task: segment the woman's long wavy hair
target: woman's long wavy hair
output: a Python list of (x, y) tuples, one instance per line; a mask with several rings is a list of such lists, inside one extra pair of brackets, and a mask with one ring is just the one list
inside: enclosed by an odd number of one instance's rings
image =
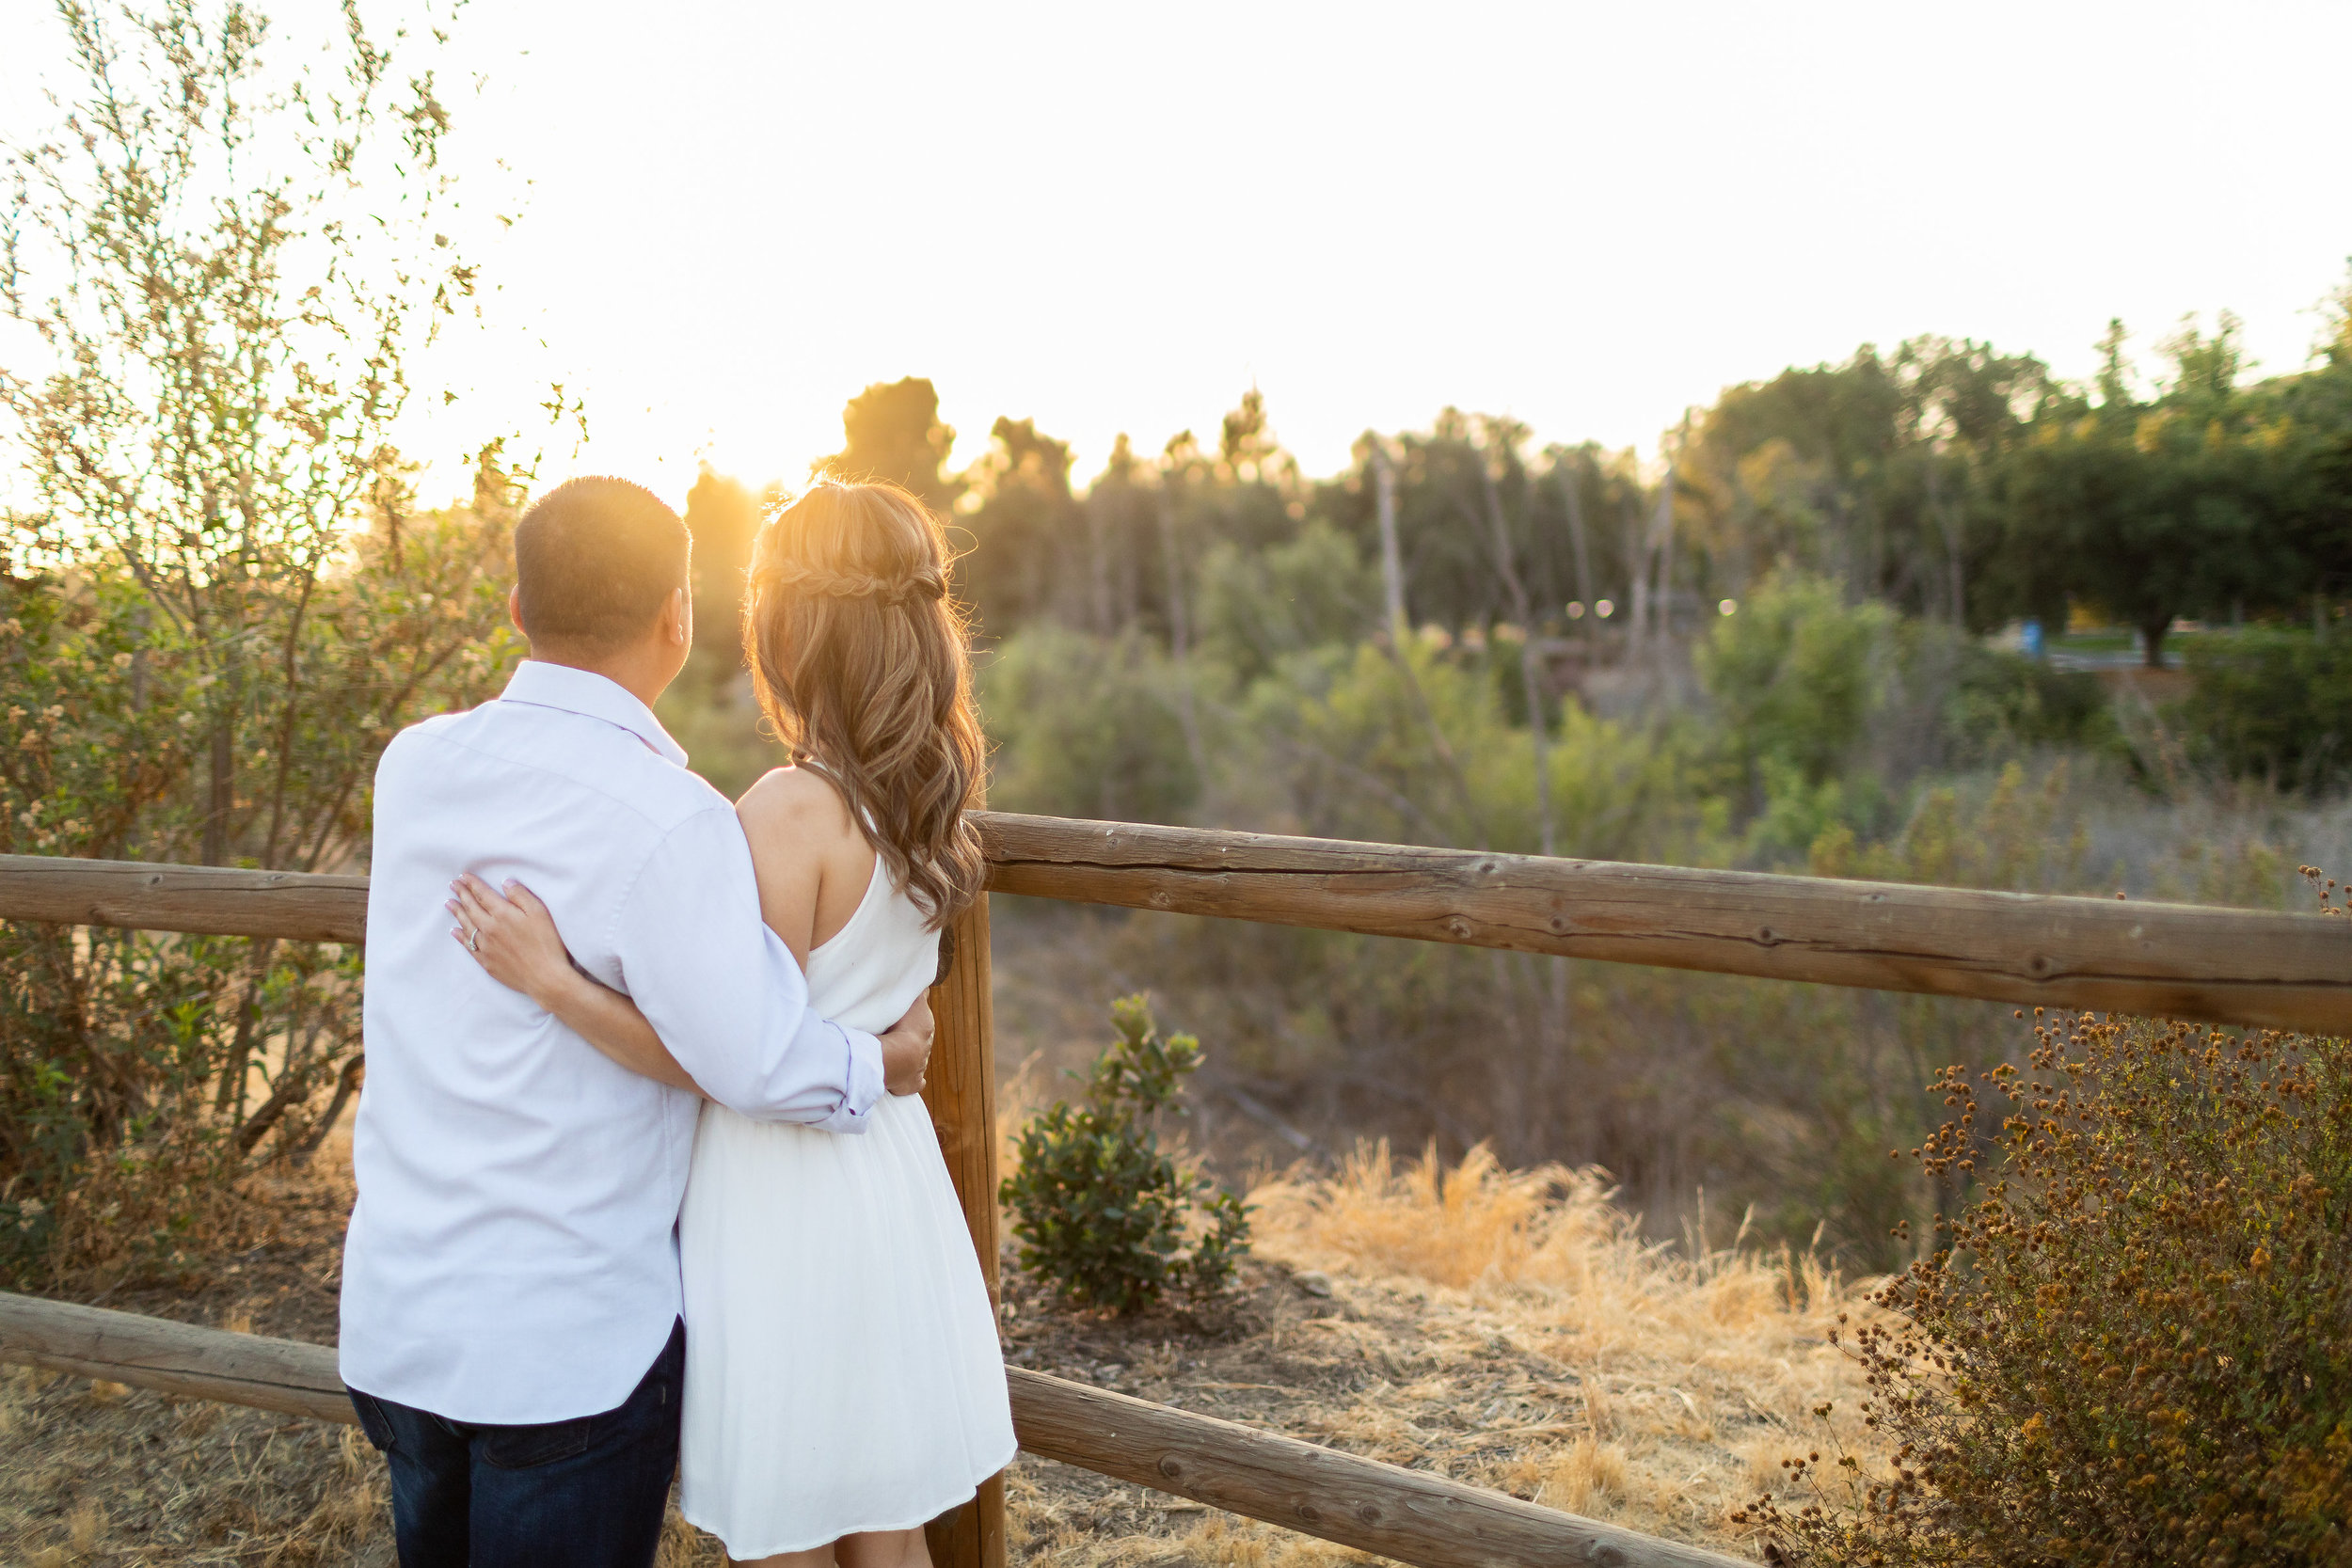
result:
[(949, 553), (940, 523), (915, 498), (893, 483), (822, 480), (766, 518), (753, 546), (744, 647), (763, 712), (796, 759), (810, 759), (838, 783), (862, 831), (898, 884), (938, 927), (975, 902), (986, 870), (977, 830), (967, 815), (981, 789), (986, 746), (972, 698), (965, 615), (947, 594)]

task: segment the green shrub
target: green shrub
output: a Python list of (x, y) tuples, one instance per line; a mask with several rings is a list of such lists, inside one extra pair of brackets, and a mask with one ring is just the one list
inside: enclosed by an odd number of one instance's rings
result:
[(2281, 788), (2319, 791), (2342, 783), (2352, 768), (2352, 638), (2318, 639), (2308, 633), (2258, 627), (2233, 636), (2192, 639), (2185, 650), (2193, 685), (2181, 712), (2194, 753), (2234, 775), (2265, 778)]
[[(411, 717), (487, 698), (521, 647), (501, 628), (504, 521), (459, 513), (408, 518), (400, 562), (389, 562), (381, 532), (348, 537), (342, 570), (317, 587), (267, 665), (248, 678), (230, 753), (243, 776), (226, 814), (209, 813), (206, 710), (217, 690), (190, 639), (130, 572), (99, 558), (0, 582), (0, 854), (181, 862), (201, 860), (209, 825), (221, 823), (230, 863), (306, 871), (365, 847), (371, 774), (385, 739)], [(27, 923), (0, 921), (0, 1282), (47, 1286), (66, 1273), (176, 1266), (189, 1221), (260, 1163), (312, 1153), (359, 1085), (359, 947)], [(0, 524), (0, 553), (38, 536), (20, 519)]]
[(2112, 751), (2120, 745), (2109, 698), (2097, 674), (2087, 671), (2064, 671), (2040, 660), (1969, 643), (1961, 660), (1948, 722), (1963, 753), (1981, 755), (2018, 746), (2080, 747), (2095, 751)]
[(1836, 582), (1782, 572), (1772, 575), (1742, 602), (1737, 614), (1720, 619), (1694, 652), (1698, 673), (1720, 720), (1724, 746), (1751, 789), (1760, 794), (1766, 773), (1777, 772), (1814, 789), (1838, 777), (1857, 751), (1884, 695), (1896, 622), (1892, 611), (1878, 602), (1849, 605)]
[[(1032, 1117), (1018, 1138), (1019, 1168), (1001, 1186), (1000, 1200), (1012, 1208), (1022, 1266), (1051, 1280), (1072, 1304), (1129, 1311), (1155, 1301), (1171, 1286), (1204, 1298), (1224, 1289), (1248, 1243), (1248, 1213), (1237, 1196), (1217, 1191), (1207, 1176), (1184, 1171), (1159, 1146), (1151, 1118), (1176, 1104), (1183, 1076), (1198, 1069), (1202, 1053), (1189, 1034), (1162, 1039), (1141, 994), (1111, 1005), (1117, 1037), (1093, 1065), (1082, 1106), (1059, 1101)], [(1196, 1215), (1206, 1228), (1184, 1250)]]
[(2081, 1016), (2038, 1026), (2028, 1072), (2003, 1066), (1980, 1076), (2011, 1105), (1996, 1134), (1981, 1125), (1973, 1085), (1958, 1067), (1936, 1081), (1954, 1117), (1915, 1153), (1933, 1180), (1972, 1181), (1979, 1164), (1994, 1164), (1979, 1203), (1948, 1226), (1947, 1243), (1878, 1292), (1892, 1321), (1863, 1325), (1850, 1345), (1874, 1389), (1864, 1417), (1898, 1444), (1890, 1474), (1869, 1475), (1849, 1455), (1823, 1480), (1818, 1454), (1791, 1465), (1815, 1479), (1816, 1501), (1791, 1516), (1764, 1499), (1748, 1512), (1778, 1560), (1915, 1564), (2273, 1564), (2352, 1562), (2352, 1069), (2343, 1041)]
[(1104, 640), (1042, 623), (1009, 637), (977, 669), (977, 700), (996, 746), (990, 784), (991, 803), (999, 809), (1068, 816), (1161, 822), (1179, 822), (1201, 791), (1183, 721), (1184, 672), (1144, 635), (1132, 631)]
[(1308, 523), (1295, 539), (1263, 549), (1247, 549), (1229, 542), (1213, 546), (1201, 562), (1199, 619), (1201, 650), (1246, 682), (1272, 673), (1284, 656), (1314, 647), (1351, 643), (1380, 618), (1380, 588), (1377, 572), (1345, 535), (1319, 520)]

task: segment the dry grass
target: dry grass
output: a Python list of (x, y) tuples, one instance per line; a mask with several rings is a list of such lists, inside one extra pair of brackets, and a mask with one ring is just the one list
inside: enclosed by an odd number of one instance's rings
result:
[[(1012, 1280), (1008, 1341), (1015, 1361), (1490, 1487), (1645, 1531), (1742, 1553), (1729, 1511), (1783, 1483), (1782, 1459), (1818, 1444), (1823, 1402), (1851, 1451), (1874, 1452), (1857, 1420), (1859, 1375), (1824, 1338), (1838, 1310), (1856, 1311), (1861, 1293), (1808, 1256), (1724, 1249), (1695, 1259), (1641, 1242), (1595, 1173), (1502, 1171), (1482, 1149), (1449, 1170), (1427, 1159), (1402, 1165), (1377, 1145), (1352, 1157), (1330, 1180), (1274, 1180), (1255, 1190), (1261, 1262), (1228, 1318), (1091, 1321), (1047, 1314), (1042, 1291)], [(1202, 1563), (1283, 1568), (1358, 1560), (1358, 1555), (1059, 1466), (1025, 1460), (1012, 1477), (1012, 1532), (1019, 1556), (1061, 1564)]]
[[(1354, 1301), (1382, 1283), (1422, 1306), (1431, 1368), (1420, 1380), (1361, 1399), (1336, 1427), (1365, 1432), (1462, 1421), (1458, 1369), (1476, 1365), (1482, 1337), (1558, 1369), (1485, 1406), (1454, 1444), (1478, 1455), (1454, 1473), (1558, 1507), (1675, 1537), (1728, 1544), (1726, 1513), (1779, 1481), (1782, 1457), (1819, 1437), (1818, 1405), (1857, 1406), (1862, 1388), (1851, 1362), (1826, 1343), (1827, 1327), (1860, 1298), (1814, 1255), (1726, 1249), (1693, 1258), (1642, 1242), (1596, 1171), (1502, 1171), (1482, 1147), (1449, 1171), (1428, 1157), (1400, 1168), (1382, 1145), (1355, 1153), (1330, 1181), (1272, 1182), (1254, 1194), (1263, 1253), (1330, 1275), (1337, 1300)], [(1838, 1422), (1851, 1450), (1869, 1450), (1859, 1420)], [(1491, 1439), (1516, 1428), (1522, 1440), (1499, 1455)]]
[[(1257, 1188), (1259, 1252), (1233, 1298), (1213, 1308), (1118, 1319), (1058, 1312), (1040, 1284), (1009, 1274), (1005, 1340), (1013, 1362), (1422, 1468), (1662, 1535), (1742, 1552), (1726, 1513), (1780, 1481), (1780, 1459), (1818, 1440), (1811, 1406), (1835, 1400), (1839, 1425), (1861, 1393), (1849, 1362), (1823, 1343), (1825, 1324), (1858, 1294), (1807, 1257), (1729, 1249), (1695, 1260), (1641, 1242), (1593, 1173), (1501, 1170), (1480, 1150), (1454, 1168), (1394, 1161), (1378, 1147), (1358, 1153), (1329, 1180), (1272, 1180)], [(0, 1562), (50, 1565), (389, 1563), (381, 1465), (353, 1431), (21, 1371), (0, 1377)], [(1009, 1539), (1016, 1560), (1081, 1568), (1212, 1563), (1228, 1568), (1312, 1568), (1368, 1560), (1339, 1548), (1057, 1464), (1024, 1457), (1009, 1478)], [(325, 1338), (324, 1294), (302, 1281), (332, 1276), (316, 1237), (278, 1273), (223, 1263), (199, 1317), (271, 1333)], [(674, 1520), (661, 1568), (716, 1568), (718, 1546)], [(162, 1311), (158, 1299), (109, 1303)]]
[(383, 1468), (357, 1431), (277, 1416), (10, 1368), (0, 1375), (0, 1560), (35, 1568), (66, 1568), (70, 1565), (390, 1563)]

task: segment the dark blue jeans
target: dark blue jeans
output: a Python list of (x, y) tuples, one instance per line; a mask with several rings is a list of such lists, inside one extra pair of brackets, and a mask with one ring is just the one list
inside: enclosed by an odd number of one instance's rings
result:
[(369, 1441), (386, 1455), (389, 1470), (396, 1539), (402, 1568), (648, 1568), (656, 1556), (677, 1458), (685, 1338), (683, 1323), (625, 1403), (603, 1414), (541, 1425), (505, 1426), (462, 1423), (353, 1389), (351, 1396)]

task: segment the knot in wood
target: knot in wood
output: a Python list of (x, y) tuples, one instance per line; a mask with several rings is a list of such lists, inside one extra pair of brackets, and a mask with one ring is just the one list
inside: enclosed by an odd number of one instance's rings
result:
[(1455, 915), (1448, 918), (1445, 924), (1449, 933), (1458, 939), (1466, 940), (1472, 935), (1472, 925), (1466, 917)]
[(1176, 1455), (1166, 1455), (1159, 1460), (1156, 1468), (1163, 1477), (1172, 1481), (1182, 1480), (1184, 1472), (1183, 1462)]

